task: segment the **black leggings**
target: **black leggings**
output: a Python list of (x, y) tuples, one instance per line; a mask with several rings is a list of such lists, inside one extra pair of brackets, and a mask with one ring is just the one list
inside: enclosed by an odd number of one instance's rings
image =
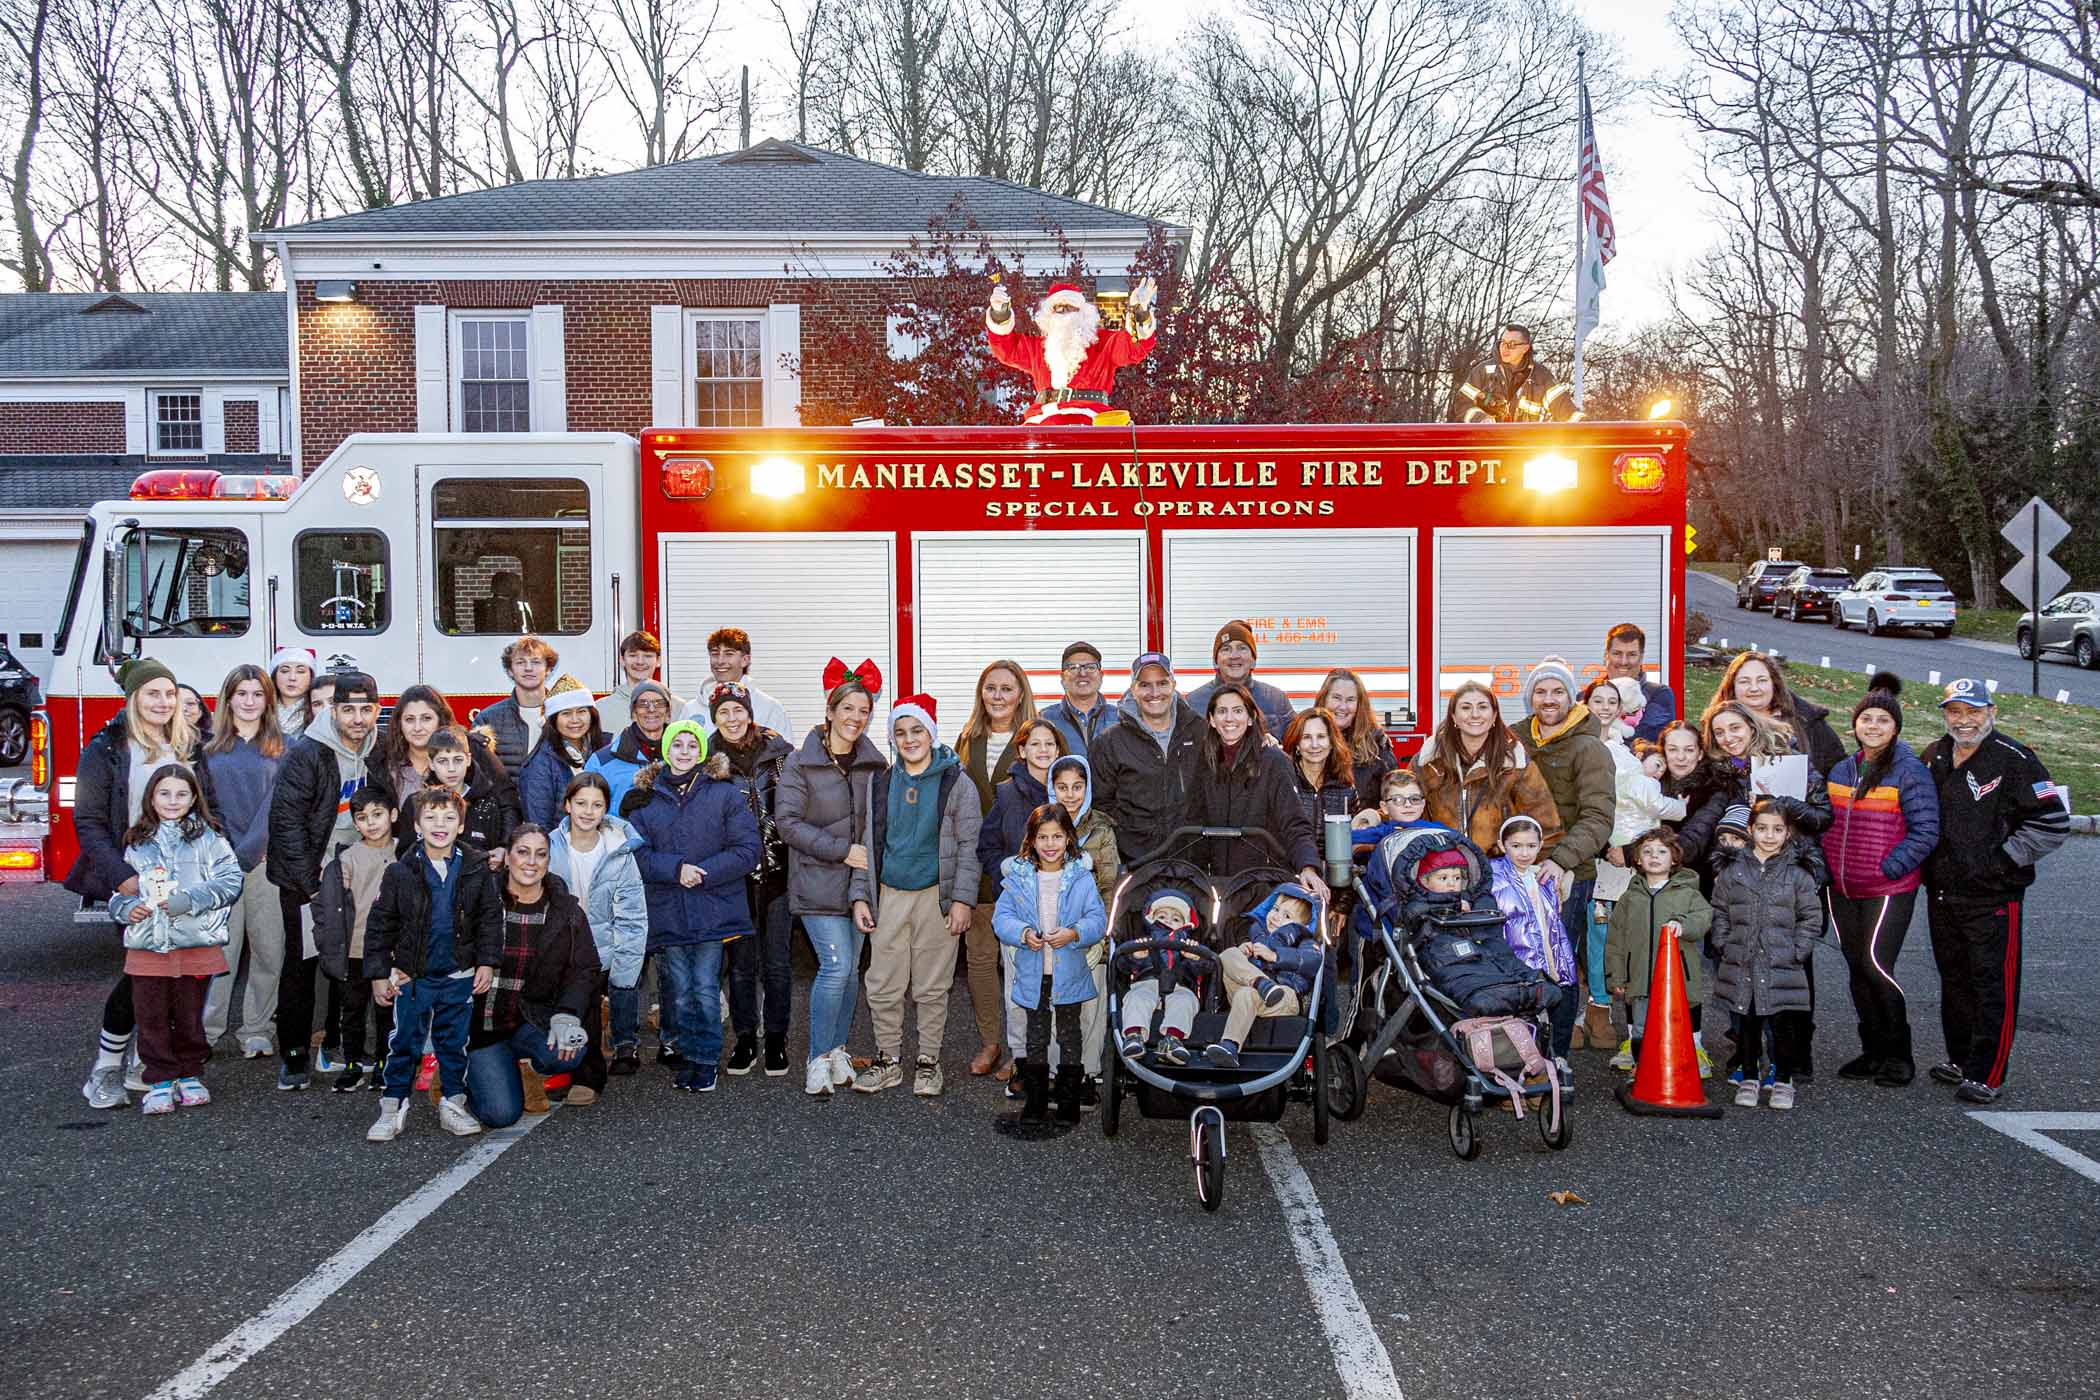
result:
[(1046, 975), (1042, 979), (1038, 994), (1038, 1008), (1026, 1010), (1026, 1054), (1033, 1064), (1047, 1064), (1048, 1046), (1054, 1023), (1060, 1054), (1060, 1064), (1077, 1067), (1084, 1061), (1080, 1023), (1081, 1005), (1054, 1006), (1052, 1002), (1052, 978)]
[(132, 980), (128, 973), (121, 973), (105, 1002), (102, 1020), (102, 1029), (106, 1036), (116, 1039), (128, 1038), (135, 1032), (136, 1024)]

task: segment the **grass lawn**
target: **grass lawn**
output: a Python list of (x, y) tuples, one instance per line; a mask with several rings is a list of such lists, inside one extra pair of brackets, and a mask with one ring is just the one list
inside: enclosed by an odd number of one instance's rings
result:
[[(1998, 727), (2036, 752), (2054, 780), (2069, 787), (2073, 813), (2100, 814), (2100, 709), (2002, 693), (1998, 698)], [(1851, 748), (1848, 713), (1865, 691), (1867, 678), (1862, 674), (1787, 662), (1788, 685), (1812, 701), (1831, 708), (1830, 724)], [(1919, 750), (1944, 733), (1934, 701), (1937, 692), (1921, 683), (1907, 683), (1901, 701), (1904, 714), (1904, 740)], [(1722, 668), (1690, 667), (1685, 674), (1689, 715), (1698, 716), (1719, 684)]]
[(2010, 644), (2014, 643), (2016, 624), (2025, 609), (1976, 609), (1963, 606), (1958, 608), (1954, 634), (1959, 637)]
[(1710, 574), (1732, 585), (1740, 578), (1744, 566), (1738, 563), (1694, 560), (1687, 563), (1688, 570)]

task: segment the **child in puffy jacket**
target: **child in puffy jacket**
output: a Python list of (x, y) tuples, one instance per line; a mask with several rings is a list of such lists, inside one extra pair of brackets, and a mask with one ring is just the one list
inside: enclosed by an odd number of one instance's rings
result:
[(1316, 904), (1308, 891), (1295, 883), (1280, 884), (1249, 915), (1249, 939), (1220, 953), (1219, 961), (1230, 1007), (1222, 1037), (1206, 1049), (1206, 1058), (1216, 1066), (1236, 1067), (1245, 1038), (1257, 1019), (1299, 1015), (1310, 996), (1314, 979), (1319, 977), (1324, 955), (1320, 943), (1311, 930)]
[[(1736, 1086), (1735, 1105), (1754, 1108), (1763, 1089), (1772, 1109), (1787, 1110), (1795, 1106), (1794, 1074), (1806, 1057), (1811, 1029), (1811, 953), (1823, 927), (1821, 862), (1800, 838), (1781, 801), (1767, 798), (1752, 807), (1749, 848), (1721, 858), (1715, 883), (1711, 940), (1719, 961), (1715, 992), (1743, 1020), (1728, 1081)], [(1774, 1058), (1759, 1073), (1769, 1023)]]
[(1559, 866), (1541, 860), (1544, 838), (1540, 822), (1522, 813), (1508, 818), (1499, 830), (1498, 853), (1489, 863), (1495, 899), (1505, 917), (1504, 937), (1524, 964), (1546, 975), (1563, 990), (1551, 1016), (1551, 1055), (1557, 1063), (1564, 1092), (1571, 1083), (1566, 1059), (1571, 1047), (1574, 1019), (1580, 1004), (1575, 992), (1576, 965), (1561, 911), (1563, 899)]
[(1083, 1075), (1080, 1006), (1096, 994), (1085, 950), (1105, 938), (1107, 919), (1091, 871), (1079, 854), (1074, 823), (1063, 806), (1053, 801), (1037, 805), (1027, 819), (1021, 853), (1003, 862), (1001, 892), (993, 913), (993, 931), (1001, 943), (1015, 949), (1011, 999), (1026, 1012), (1026, 1059), (1020, 1122), (1040, 1123), (1048, 1120), (1050, 1094), (1048, 1048), (1054, 1024), (1061, 1055), (1056, 1084), (1057, 1118), (1066, 1123), (1078, 1122)]
[[(1186, 1041), (1200, 1005), (1194, 983), (1200, 964), (1190, 963), (1185, 955), (1168, 948), (1156, 948), (1130, 954), (1126, 964), (1130, 980), (1122, 999), (1121, 1052), (1128, 1058), (1144, 1053), (1146, 1033), (1156, 1012), (1160, 1012), (1160, 1036), (1154, 1047), (1157, 1059), (1171, 1065), (1186, 1065), (1190, 1057)], [(1144, 910), (1144, 938), (1151, 940), (1195, 940), (1195, 912), (1192, 897), (1178, 888), (1167, 888), (1156, 892)]]
[(213, 824), (197, 777), (187, 765), (171, 763), (156, 768), (147, 781), (139, 818), (123, 835), (124, 859), (138, 877), (137, 895), (114, 894), (108, 903), (111, 916), (123, 929), (125, 972), (132, 980), (141, 1071), (148, 1086), (141, 1111), (152, 1116), (210, 1103), (210, 1095), (198, 1076), (209, 1053), (202, 1020), (210, 978), (228, 972), (225, 955), (231, 907), (240, 894), (244, 877), (234, 850)]
[[(1692, 1032), (1700, 1029), (1705, 989), (1699, 947), (1713, 921), (1713, 909), (1702, 895), (1696, 874), (1680, 866), (1677, 846), (1669, 831), (1659, 828), (1640, 837), (1630, 848), (1637, 875), (1612, 909), (1605, 949), (1606, 983), (1626, 1030), (1610, 1067), (1629, 1071), (1635, 1068), (1646, 1021), (1657, 947), (1666, 928), (1675, 925)], [(1712, 1075), (1711, 1059), (1702, 1045), (1697, 1053), (1702, 1078)]]

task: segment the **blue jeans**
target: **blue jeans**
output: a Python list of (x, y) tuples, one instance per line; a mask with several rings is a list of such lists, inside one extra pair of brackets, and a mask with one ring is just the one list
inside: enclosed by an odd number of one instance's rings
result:
[(1584, 970), (1590, 1003), (1601, 1006), (1609, 1005), (1604, 968), (1607, 927), (1593, 919), (1591, 912), (1595, 883), (1593, 879), (1574, 881), (1563, 907), (1564, 925), (1575, 943), (1578, 960)]
[(639, 1046), (640, 1022), (640, 987), (623, 988), (613, 987), (609, 989), (611, 1032), (611, 1048), (614, 1055), (635, 1053)]
[(804, 914), (801, 921), (821, 967), (810, 989), (810, 1058), (814, 1058), (846, 1045), (857, 1010), (859, 965), (864, 938), (849, 917)]
[(529, 1061), (542, 1075), (571, 1071), (584, 1059), (584, 1051), (565, 1057), (547, 1048), (547, 1030), (525, 1021), (508, 1040), (469, 1051), (465, 1069), (466, 1091), (471, 1111), (488, 1128), (502, 1128), (516, 1123), (523, 1114), (523, 1087), (517, 1061)]
[(418, 977), (400, 988), (393, 1006), (393, 1025), (382, 1075), (384, 1097), (401, 1100), (409, 1098), (427, 1035), (436, 1060), (442, 1095), (449, 1097), (466, 1093), (467, 1040), (472, 1011), (472, 977), (442, 975)]
[(675, 1007), (675, 1046), (688, 1065), (712, 1067), (718, 1063), (723, 1036), (720, 1018), (720, 979), (725, 945), (718, 940), (661, 948), (656, 954), (665, 990), (663, 1009), (668, 1013)]
[(785, 1035), (790, 1020), (792, 976), (790, 943), (792, 922), (784, 895), (769, 902), (762, 910), (757, 935), (741, 937), (727, 947), (729, 990), (733, 1027), (739, 1038), (751, 1035), (759, 1029), (761, 1013), (760, 998), (762, 976), (764, 1030), (767, 1035)]

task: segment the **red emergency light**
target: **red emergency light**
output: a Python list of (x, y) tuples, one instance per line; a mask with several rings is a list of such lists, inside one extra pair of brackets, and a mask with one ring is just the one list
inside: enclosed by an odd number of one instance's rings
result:
[(136, 478), (131, 488), (130, 497), (135, 500), (199, 500), (212, 498), (220, 473), (214, 470), (189, 468), (166, 468), (147, 471)]
[(662, 488), (666, 498), (677, 500), (702, 500), (710, 495), (714, 485), (715, 470), (711, 461), (701, 458), (672, 457), (664, 459), (661, 476)]
[(1667, 483), (1667, 469), (1662, 455), (1648, 453), (1622, 453), (1614, 461), (1614, 479), (1622, 490), (1635, 494), (1659, 494)]

